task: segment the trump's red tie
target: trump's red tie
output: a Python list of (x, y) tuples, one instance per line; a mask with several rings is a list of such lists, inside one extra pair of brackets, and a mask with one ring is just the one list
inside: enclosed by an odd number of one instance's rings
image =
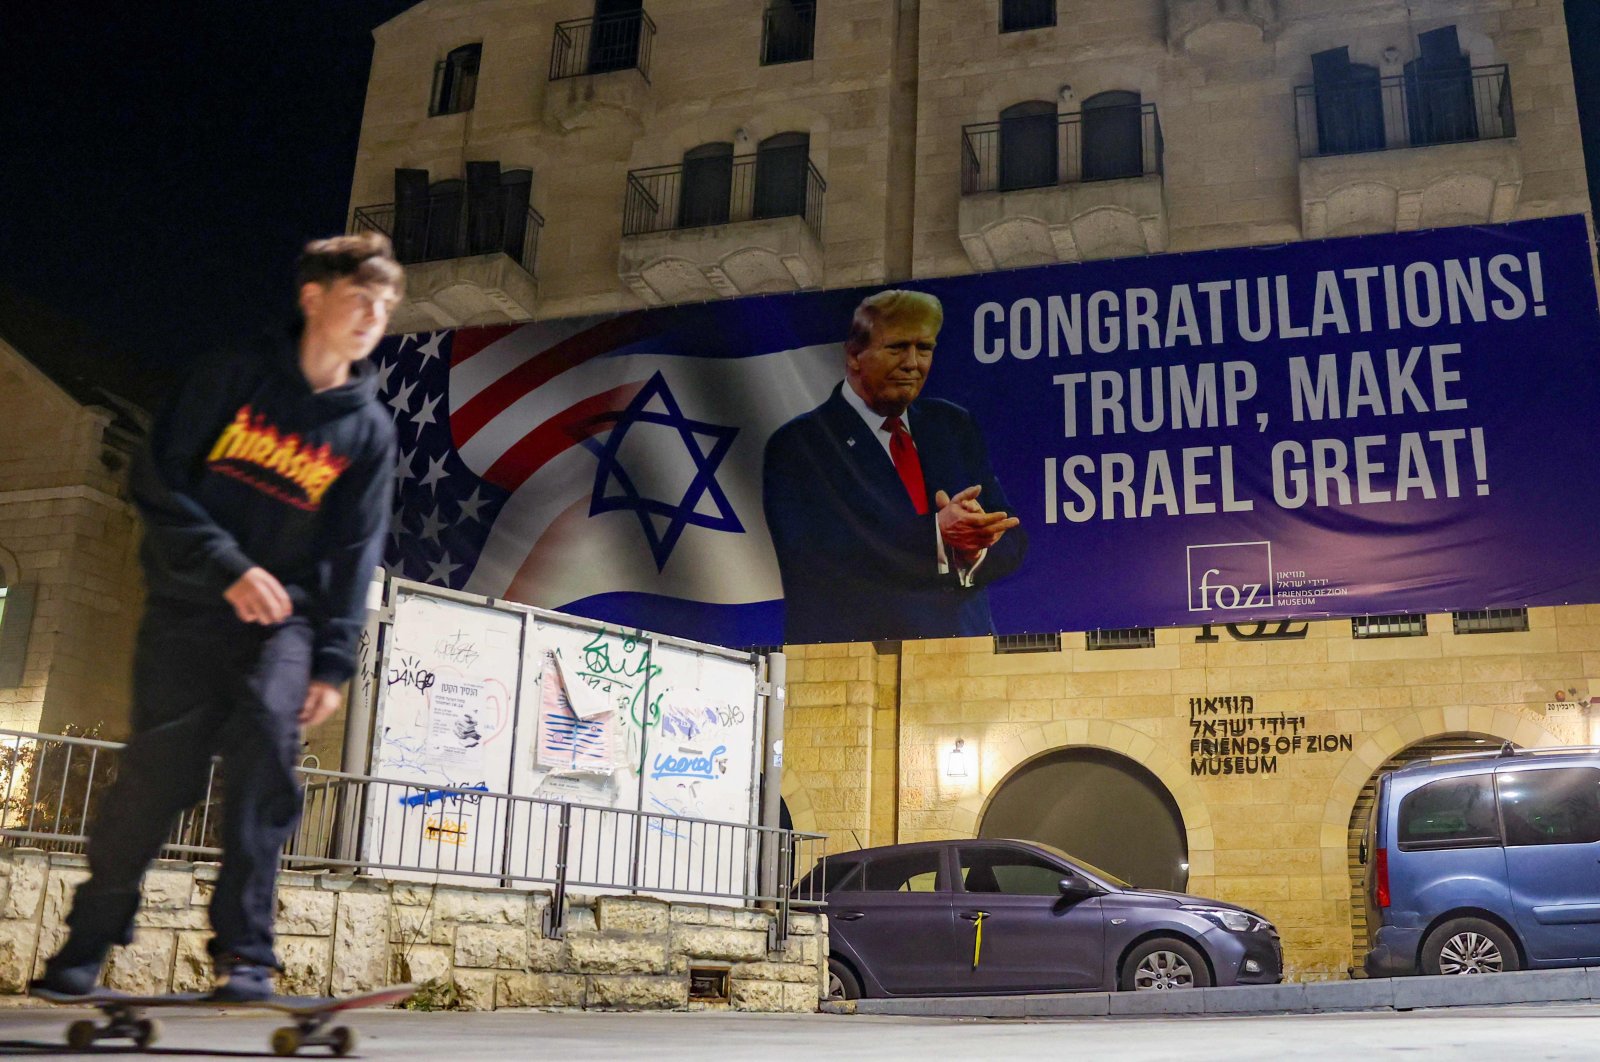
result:
[(894, 416), (884, 420), (883, 429), (891, 433), (890, 454), (895, 468), (918, 515), (928, 514), (929, 507), (921, 463), (914, 443), (900, 416)]

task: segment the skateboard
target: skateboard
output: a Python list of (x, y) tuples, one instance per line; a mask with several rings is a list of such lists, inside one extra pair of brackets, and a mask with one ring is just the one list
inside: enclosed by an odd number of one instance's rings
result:
[(143, 1016), (143, 1010), (173, 1007), (211, 1007), (227, 1009), (267, 1009), (287, 1015), (295, 1022), (275, 1030), (269, 1043), (278, 1056), (289, 1056), (308, 1046), (326, 1046), (337, 1056), (349, 1055), (358, 1041), (354, 1030), (344, 1025), (326, 1027), (340, 1012), (400, 1002), (415, 993), (417, 985), (405, 984), (345, 997), (288, 996), (276, 995), (259, 1001), (241, 1002), (217, 1000), (208, 993), (179, 993), (159, 995), (135, 995), (101, 989), (86, 995), (65, 995), (35, 988), (32, 995), (54, 1004), (96, 1007), (107, 1019), (102, 1025), (91, 1019), (75, 1020), (66, 1030), (66, 1040), (71, 1048), (83, 1051), (102, 1039), (131, 1039), (139, 1050), (145, 1050), (157, 1042), (162, 1030), (159, 1021)]

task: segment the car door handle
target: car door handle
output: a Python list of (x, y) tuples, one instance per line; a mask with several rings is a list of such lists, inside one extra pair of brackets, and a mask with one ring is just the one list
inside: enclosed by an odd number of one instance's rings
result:
[(834, 921), (853, 921), (858, 920), (864, 917), (865, 912), (855, 911), (842, 912), (833, 916)]
[(969, 921), (976, 921), (980, 918), (985, 918), (990, 917), (990, 912), (984, 911), (969, 911), (961, 913), (960, 917)]

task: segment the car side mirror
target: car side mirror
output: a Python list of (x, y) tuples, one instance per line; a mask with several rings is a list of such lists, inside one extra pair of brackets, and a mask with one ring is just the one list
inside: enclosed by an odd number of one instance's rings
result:
[(1059, 890), (1063, 896), (1077, 896), (1089, 894), (1096, 890), (1083, 878), (1075, 874), (1068, 872), (1059, 881)]

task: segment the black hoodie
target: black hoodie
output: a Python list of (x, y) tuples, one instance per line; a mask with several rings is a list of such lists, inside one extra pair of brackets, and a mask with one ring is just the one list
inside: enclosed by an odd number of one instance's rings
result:
[(312, 679), (339, 684), (353, 675), (355, 651), (363, 625), (366, 589), (381, 555), (389, 517), (395, 450), (394, 427), (376, 399), (377, 371), (367, 359), (352, 366), (348, 384), (315, 394), (300, 369), (296, 337), (206, 363), (191, 376), (156, 422), (131, 472), (132, 494), (146, 525), (141, 554), (152, 604), (232, 612), (222, 593), (250, 567), (261, 566), (283, 583), (297, 614), (308, 619), (316, 632)]

